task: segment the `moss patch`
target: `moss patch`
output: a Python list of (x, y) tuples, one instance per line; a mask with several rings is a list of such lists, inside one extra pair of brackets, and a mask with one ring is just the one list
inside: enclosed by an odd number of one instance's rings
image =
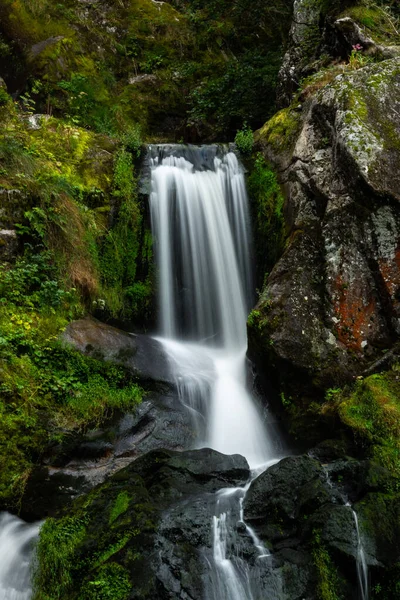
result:
[[(69, 514), (57, 520), (48, 518), (41, 530), (38, 551), (38, 569), (35, 577), (34, 600), (85, 599), (124, 600), (128, 597), (133, 585), (141, 578), (141, 554), (154, 530), (155, 510), (142, 479), (130, 469), (121, 471), (108, 482), (90, 492), (88, 496), (78, 499), (69, 510)], [(129, 497), (125, 489), (129, 485)]]
[(292, 149), (296, 139), (296, 136), (299, 131), (301, 120), (301, 114), (289, 107), (278, 112), (260, 129), (255, 134), (255, 141), (263, 146), (270, 146), (273, 152), (278, 153), (286, 153)]
[(342, 422), (352, 433), (358, 446), (385, 473), (383, 485), (388, 492), (398, 491), (400, 487), (400, 385), (398, 377), (399, 369), (396, 365), (391, 371), (372, 375), (357, 382), (352, 389), (336, 390), (330, 391), (327, 404), (323, 407), (323, 411), (335, 410)]

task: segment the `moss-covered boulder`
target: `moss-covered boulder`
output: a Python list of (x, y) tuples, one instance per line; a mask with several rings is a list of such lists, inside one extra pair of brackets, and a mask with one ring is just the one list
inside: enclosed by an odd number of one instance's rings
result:
[[(358, 374), (382, 357), (382, 353), (395, 344), (399, 331), (399, 316), (398, 295), (400, 287), (398, 248), (400, 240), (399, 180), (400, 165), (398, 103), (400, 84), (400, 60), (392, 59), (341, 74), (304, 103), (300, 127), (294, 141), (287, 147), (284, 137), (281, 142), (281, 152), (286, 168), (282, 175), (286, 199), (284, 209), (285, 221), (289, 237), (286, 250), (270, 274), (249, 324), (250, 349), (263, 370), (271, 362), (282, 370), (293, 372), (308, 387), (334, 387)], [(279, 156), (274, 137), (274, 122), (259, 131), (259, 140), (267, 156), (275, 162)]]
[[(228, 457), (211, 450), (205, 450), (177, 453), (160, 450), (148, 453), (112, 477), (102, 486), (95, 489), (87, 496), (77, 500), (61, 519), (48, 519), (41, 530), (38, 552), (38, 567), (34, 598), (50, 600), (60, 598), (105, 598), (109, 597), (120, 600), (171, 597), (200, 598), (207, 564), (201, 549), (212, 547), (212, 527), (207, 515), (208, 507), (203, 497), (223, 487), (244, 484), (249, 474), (248, 464), (241, 456)], [(173, 521), (167, 518), (173, 511)]]

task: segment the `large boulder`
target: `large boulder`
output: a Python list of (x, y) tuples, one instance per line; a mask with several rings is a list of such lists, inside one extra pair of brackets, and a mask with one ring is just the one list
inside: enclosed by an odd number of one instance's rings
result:
[(289, 237), (286, 250), (272, 271), (263, 290), (250, 327), (250, 351), (263, 370), (272, 363), (284, 372), (297, 373), (297, 382), (302, 380), (315, 387), (334, 387), (360, 374), (394, 345), (400, 332), (400, 191), (400, 58), (395, 58), (342, 74), (304, 103), (296, 139), (290, 148), (282, 150), (282, 166), (275, 147), (271, 155), (264, 131), (271, 137), (271, 129), (266, 127), (258, 133), (258, 140), (266, 155), (283, 168), (282, 179), (286, 193), (285, 215)]
[(173, 384), (174, 380), (171, 370), (168, 357), (165, 352), (161, 343), (150, 336), (130, 333), (123, 331), (99, 321), (90, 316), (70, 323), (62, 334), (62, 342), (73, 347), (81, 352), (93, 357), (123, 366), (142, 382), (154, 382)]
[[(361, 567), (361, 551), (373, 581), (379, 587), (391, 571), (396, 568), (399, 555), (398, 533), (399, 503), (397, 496), (380, 492), (369, 476), (370, 464), (351, 458), (342, 458), (323, 464), (316, 457), (322, 450), (316, 447), (312, 456), (306, 455), (286, 458), (271, 467), (252, 482), (244, 502), (244, 518), (273, 553), (275, 563), (283, 565), (286, 576), (284, 587), (290, 597), (299, 589), (303, 590), (303, 597), (312, 598), (324, 581), (336, 595), (350, 600), (357, 595), (357, 569)], [(293, 576), (297, 583), (293, 587)], [(387, 595), (391, 599), (396, 596)]]
[(37, 520), (56, 515), (78, 497), (84, 494), (149, 451), (159, 449), (182, 451), (192, 446), (195, 440), (195, 433), (191, 416), (181, 403), (173, 390), (163, 392), (154, 392), (146, 394), (143, 400), (134, 413), (124, 414), (103, 425), (101, 429), (92, 430), (85, 434), (74, 434), (61, 444), (48, 449), (39, 466), (35, 467), (29, 476), (21, 502), (20, 513), (27, 520)]
[[(161, 450), (148, 453), (109, 479), (106, 483), (92, 491), (88, 496), (77, 500), (61, 520), (48, 520), (42, 530), (38, 554), (40, 571), (37, 580), (36, 600), (60, 591), (65, 599), (79, 597), (90, 598), (95, 585), (99, 593), (103, 591), (102, 584), (107, 584), (111, 597), (147, 600), (158, 598), (197, 600), (201, 597), (208, 566), (202, 549), (212, 553), (213, 536), (208, 502), (221, 487), (244, 485), (250, 473), (246, 460), (239, 456), (226, 456), (209, 449), (179, 453)], [(118, 587), (110, 573), (118, 574), (118, 583), (126, 589), (123, 595)], [(53, 544), (58, 544), (58, 553), (52, 553)], [(79, 535), (70, 534), (79, 529)], [(58, 561), (61, 552), (64, 561)]]

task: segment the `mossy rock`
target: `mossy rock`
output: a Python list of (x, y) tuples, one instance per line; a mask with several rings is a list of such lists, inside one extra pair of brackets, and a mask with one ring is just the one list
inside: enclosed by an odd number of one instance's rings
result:
[[(64, 599), (113, 597), (119, 600), (156, 598), (162, 588), (175, 593), (177, 585), (183, 589), (196, 589), (198, 598), (202, 588), (201, 575), (207, 568), (195, 540), (199, 538), (199, 531), (191, 520), (198, 509), (194, 506), (192, 516), (188, 507), (188, 498), (231, 485), (243, 484), (250, 473), (246, 460), (239, 456), (227, 457), (210, 449), (187, 452), (153, 451), (143, 456), (129, 466), (108, 479), (106, 483), (75, 502), (61, 519), (48, 519), (41, 529), (38, 551), (38, 568), (35, 579), (34, 600), (57, 600), (62, 593)], [(176, 525), (173, 540), (169, 539), (170, 534), (165, 511), (173, 507), (186, 523), (181, 532)], [(202, 538), (205, 545), (212, 548), (212, 536), (209, 524), (202, 514)], [(155, 547), (164, 548), (164, 552), (156, 552)], [(179, 562), (180, 573), (173, 570)], [(208, 510), (204, 503), (200, 512)]]

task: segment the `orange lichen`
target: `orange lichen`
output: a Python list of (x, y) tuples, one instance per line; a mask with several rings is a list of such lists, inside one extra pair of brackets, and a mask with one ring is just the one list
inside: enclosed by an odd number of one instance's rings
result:
[(396, 294), (400, 287), (400, 247), (398, 247), (392, 259), (380, 259), (378, 262), (380, 271), (387, 290), (391, 297), (394, 298)]
[(366, 301), (365, 294), (360, 294), (358, 289), (344, 282), (342, 276), (338, 275), (335, 282), (336, 293), (334, 297), (334, 310), (337, 321), (337, 331), (338, 339), (347, 347), (354, 350), (362, 350), (362, 342), (366, 340), (367, 334), (372, 321), (377, 309), (375, 298), (369, 296)]

